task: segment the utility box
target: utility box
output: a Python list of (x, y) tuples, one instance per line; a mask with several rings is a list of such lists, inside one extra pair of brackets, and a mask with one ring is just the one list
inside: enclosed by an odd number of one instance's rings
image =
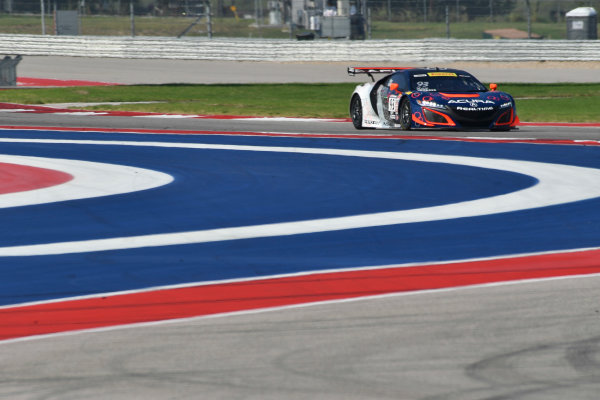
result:
[(22, 57), (18, 55), (13, 58), (6, 56), (0, 60), (0, 86), (16, 86), (16, 82), (17, 78), (16, 69), (17, 64), (21, 61)]
[(69, 10), (63, 10), (61, 11), (56, 11), (55, 18), (55, 26), (57, 35), (79, 35), (79, 17), (77, 11)]
[(595, 9), (591, 7), (580, 7), (570, 11), (566, 14), (567, 28), (567, 39), (572, 40), (597, 40), (597, 13)]
[(350, 38), (351, 34), (351, 20), (349, 16), (324, 16), (321, 20), (321, 37), (332, 38)]

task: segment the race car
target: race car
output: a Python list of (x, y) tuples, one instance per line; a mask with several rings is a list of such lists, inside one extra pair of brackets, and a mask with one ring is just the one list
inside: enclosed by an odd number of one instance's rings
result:
[[(355, 129), (375, 128), (384, 129), (399, 128), (405, 130), (424, 128), (508, 130), (515, 128), (519, 122), (513, 97), (506, 93), (497, 91), (497, 84), (490, 84), (489, 90), (470, 73), (456, 69), (434, 68), (385, 68), (349, 67), (348, 75), (367, 74), (373, 81), (358, 85), (351, 96), (349, 112)], [(373, 74), (388, 74), (375, 82)]]

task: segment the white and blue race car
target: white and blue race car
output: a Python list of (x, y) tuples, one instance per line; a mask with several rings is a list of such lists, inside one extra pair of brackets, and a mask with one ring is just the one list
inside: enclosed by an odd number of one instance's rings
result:
[[(350, 75), (367, 74), (374, 81), (357, 86), (350, 100), (350, 115), (356, 129), (372, 128), (387, 129), (399, 128), (404, 130), (424, 128), (508, 130), (516, 127), (519, 122), (513, 97), (506, 93), (497, 91), (497, 85), (491, 84), (489, 90), (472, 75), (462, 70), (437, 68), (384, 68), (352, 67), (347, 69)], [(376, 81), (372, 76), (377, 73), (386, 73), (385, 77)]]

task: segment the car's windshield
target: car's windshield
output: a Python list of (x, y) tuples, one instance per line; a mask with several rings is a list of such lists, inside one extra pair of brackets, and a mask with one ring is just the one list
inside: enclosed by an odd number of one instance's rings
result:
[(467, 74), (451, 72), (426, 72), (422, 73), (417, 73), (411, 76), (411, 90), (415, 91), (436, 92), (479, 92), (488, 90), (479, 81), (472, 76)]

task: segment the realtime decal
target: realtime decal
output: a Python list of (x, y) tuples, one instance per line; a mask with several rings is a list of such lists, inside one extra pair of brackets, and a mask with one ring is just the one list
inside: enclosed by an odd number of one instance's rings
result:
[(489, 111), (494, 110), (494, 107), (456, 107), (456, 110), (463, 111)]

